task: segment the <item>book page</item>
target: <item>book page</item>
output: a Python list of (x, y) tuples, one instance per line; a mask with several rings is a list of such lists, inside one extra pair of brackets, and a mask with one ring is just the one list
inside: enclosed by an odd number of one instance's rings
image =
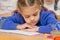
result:
[(32, 32), (21, 30), (6, 30), (0, 29), (0, 32), (3, 32), (14, 33), (26, 35), (36, 35), (41, 33), (36, 32)]

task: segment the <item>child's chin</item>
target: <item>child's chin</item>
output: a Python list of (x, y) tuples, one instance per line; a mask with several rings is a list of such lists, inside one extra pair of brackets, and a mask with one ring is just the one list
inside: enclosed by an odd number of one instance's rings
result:
[(31, 23), (33, 24), (29, 24), (33, 26), (37, 24), (35, 23)]

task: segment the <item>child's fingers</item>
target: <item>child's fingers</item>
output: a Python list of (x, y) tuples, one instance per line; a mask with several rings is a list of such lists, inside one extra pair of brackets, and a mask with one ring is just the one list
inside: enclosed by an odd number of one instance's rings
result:
[(35, 28), (31, 28), (33, 29), (23, 29), (26, 31), (36, 32)]

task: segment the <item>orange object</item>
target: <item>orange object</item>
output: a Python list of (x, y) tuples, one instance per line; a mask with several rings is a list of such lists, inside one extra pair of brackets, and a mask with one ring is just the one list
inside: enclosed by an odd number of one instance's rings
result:
[(56, 36), (55, 35), (54, 40), (60, 40), (60, 36)]

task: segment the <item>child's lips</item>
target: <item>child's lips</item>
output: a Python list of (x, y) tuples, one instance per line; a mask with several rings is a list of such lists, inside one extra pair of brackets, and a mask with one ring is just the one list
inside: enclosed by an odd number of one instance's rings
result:
[(30, 23), (35, 23), (35, 21), (34, 21)]
[(36, 22), (35, 20), (34, 22), (30, 22), (31, 24), (35, 24)]

